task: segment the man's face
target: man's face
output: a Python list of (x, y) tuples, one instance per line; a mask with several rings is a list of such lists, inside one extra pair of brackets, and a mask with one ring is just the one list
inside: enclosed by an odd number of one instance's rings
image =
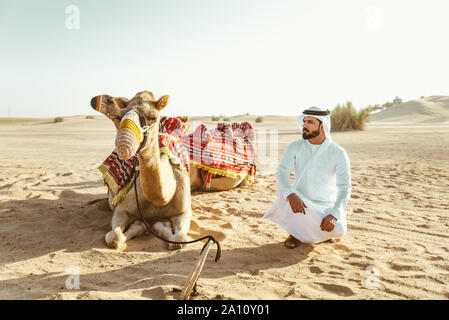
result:
[(302, 133), (303, 139), (307, 140), (315, 137), (319, 135), (320, 134), (320, 130), (321, 124), (318, 119), (312, 116), (305, 116), (303, 120), (303, 131)]

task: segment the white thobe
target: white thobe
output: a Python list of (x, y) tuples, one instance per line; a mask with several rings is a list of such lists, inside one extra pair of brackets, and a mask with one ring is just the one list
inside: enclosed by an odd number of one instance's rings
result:
[[(308, 140), (300, 139), (291, 143), (287, 148), (282, 158), (278, 169), (277, 180), (279, 185), (276, 201), (265, 214), (264, 217), (278, 224), (301, 242), (316, 243), (343, 236), (347, 229), (346, 214), (344, 209), (350, 197), (351, 191), (351, 176), (349, 159), (345, 150), (327, 137), (322, 144), (318, 145), (311, 144)], [(306, 214), (293, 212), (287, 198), (291, 193), (295, 193), (302, 199), (306, 206)], [(320, 227), (323, 218), (330, 214), (337, 218), (337, 224), (331, 232), (322, 231)], [(289, 176), (293, 169), (295, 174), (295, 180), (293, 184)]]

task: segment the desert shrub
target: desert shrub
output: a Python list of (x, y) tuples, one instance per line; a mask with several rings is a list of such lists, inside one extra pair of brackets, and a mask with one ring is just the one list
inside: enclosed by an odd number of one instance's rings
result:
[(368, 108), (370, 108), (372, 112), (373, 111), (382, 110), (384, 109), (378, 104), (377, 104), (373, 106), (369, 105)]
[(223, 120), (224, 121), (228, 122), (232, 120), (231, 119), (230, 117), (224, 117)]
[(347, 105), (338, 105), (332, 110), (331, 117), (331, 130), (335, 131), (364, 130), (370, 114), (372, 108), (368, 107), (357, 111), (350, 101), (345, 104)]
[(65, 121), (64, 120), (64, 118), (62, 117), (58, 117), (54, 118), (54, 122), (56, 123)]
[(394, 100), (393, 99), (393, 103), (394, 105), (403, 103), (403, 100), (397, 96), (396, 96)]
[(218, 116), (212, 116), (211, 119), (213, 121), (219, 121), (220, 119), (220, 117)]
[(96, 118), (92, 115), (88, 115), (87, 114), (86, 119), (94, 119)]
[(264, 117), (260, 116), (256, 118), (255, 121), (257, 123), (262, 123), (263, 122), (263, 118)]
[(381, 106), (385, 109), (387, 109), (393, 106), (394, 104), (391, 102), (387, 102), (385, 103)]

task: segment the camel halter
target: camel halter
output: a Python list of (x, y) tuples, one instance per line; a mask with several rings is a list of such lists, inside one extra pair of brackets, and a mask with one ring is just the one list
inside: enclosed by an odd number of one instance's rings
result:
[(121, 121), (119, 126), (118, 131), (115, 142), (117, 152), (122, 159), (127, 159), (131, 158), (133, 154), (139, 153), (146, 145), (148, 139), (146, 133), (158, 123), (157, 119), (152, 125), (148, 126), (144, 117), (138, 110), (131, 110), (125, 115)]

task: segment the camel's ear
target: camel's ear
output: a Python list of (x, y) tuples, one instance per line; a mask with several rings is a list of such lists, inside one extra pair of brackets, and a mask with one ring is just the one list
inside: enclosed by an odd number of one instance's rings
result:
[(163, 109), (168, 104), (169, 96), (167, 95), (165, 95), (161, 97), (156, 103), (156, 107), (159, 111)]
[(106, 95), (99, 95), (101, 96), (96, 96), (91, 99), (91, 104), (92, 108), (101, 113), (105, 115), (114, 122), (115, 126), (118, 128), (120, 121), (116, 118), (119, 114), (121, 109), (126, 108), (128, 100), (125, 98), (114, 98), (110, 96)]

